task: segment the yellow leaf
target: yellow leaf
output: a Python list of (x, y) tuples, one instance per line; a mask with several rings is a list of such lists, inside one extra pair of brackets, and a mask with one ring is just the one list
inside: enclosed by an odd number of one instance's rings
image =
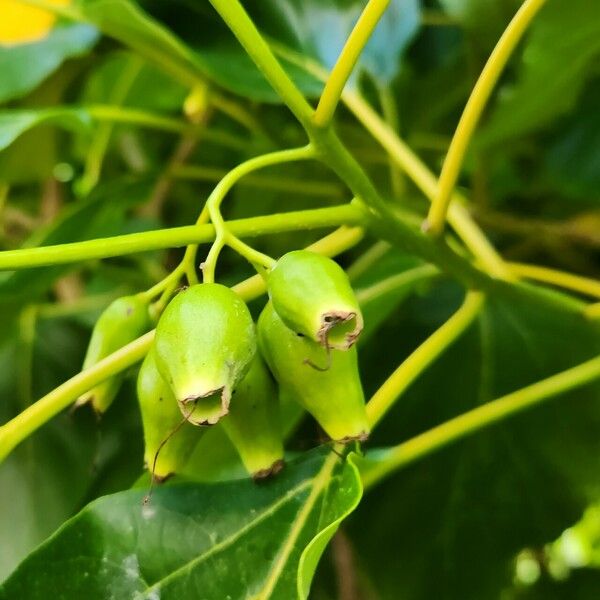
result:
[[(38, 41), (46, 37), (56, 21), (55, 15), (46, 10), (25, 5), (17, 0), (0, 0), (0, 45), (16, 45)], [(61, 5), (68, 5), (71, 0), (49, 0), (52, 4)]]

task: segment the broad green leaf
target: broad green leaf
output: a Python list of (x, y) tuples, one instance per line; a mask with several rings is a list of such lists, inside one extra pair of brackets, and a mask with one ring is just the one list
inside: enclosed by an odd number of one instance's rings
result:
[[(524, 547), (536, 548), (556, 538), (564, 529), (577, 520), (589, 502), (597, 497), (600, 466), (600, 381), (551, 400), (441, 450), (403, 470), (367, 494), (349, 525), (361, 568), (368, 570), (372, 584), (382, 598), (428, 599), (441, 597), (462, 600), (500, 597), (501, 590), (511, 585), (513, 559)], [(600, 351), (600, 328), (578, 314), (554, 305), (541, 306), (520, 292), (509, 299), (490, 297), (481, 318), (409, 388), (371, 439), (372, 446), (399, 443), (469, 409), (589, 359)], [(361, 365), (368, 387), (376, 386), (421, 340), (446, 318), (452, 298), (448, 285), (442, 285), (425, 299), (414, 297), (379, 331), (378, 337), (361, 349)], [(378, 461), (385, 455), (366, 450), (366, 460)]]
[(44, 39), (38, 42), (9, 46), (0, 46), (0, 102), (1, 103), (24, 95), (34, 88), (59, 67), (66, 59), (84, 54), (94, 45), (98, 38), (97, 30), (93, 27), (83, 24), (59, 25), (52, 29)]
[(144, 490), (132, 490), (99, 499), (88, 506), (27, 558), (0, 588), (0, 598), (47, 598), (49, 593), (59, 593), (62, 599), (103, 599), (110, 595), (121, 598), (176, 599), (192, 597), (220, 600), (252, 597), (289, 599), (306, 596), (315, 566), (326, 542), (342, 519), (354, 509), (360, 498), (361, 486), (351, 458), (342, 461), (328, 450), (316, 450), (289, 464), (279, 477), (258, 485), (247, 479), (213, 484), (182, 484), (156, 489), (148, 505), (142, 506)]
[(566, 118), (558, 121), (557, 126), (558, 133), (552, 138), (545, 140), (546, 152), (540, 157), (543, 167), (543, 180), (569, 198), (579, 198), (591, 207), (598, 207), (598, 192), (600, 186), (600, 118), (598, 107), (598, 99), (600, 91), (600, 81), (595, 84), (588, 86), (584, 92), (579, 108)]
[(44, 124), (53, 124), (69, 130), (78, 131), (84, 130), (91, 125), (91, 120), (89, 115), (85, 110), (76, 108), (47, 108), (35, 110), (6, 110), (0, 111), (0, 151), (6, 148), (27, 131)]
[(180, 112), (185, 98), (188, 92), (186, 88), (150, 64), (145, 62), (132, 52), (118, 51), (112, 53), (91, 72), (82, 91), (81, 100), (84, 104), (98, 103), (103, 104), (117, 104), (161, 112)]
[(537, 16), (523, 50), (521, 59), (517, 67), (516, 81), (501, 88), (498, 101), (479, 137), (479, 141), (483, 146), (536, 130), (570, 109), (578, 98), (586, 81), (598, 72), (598, 59), (600, 55), (600, 3), (586, 0), (553, 0), (545, 5)]
[[(126, 396), (126, 390), (100, 425), (91, 411), (81, 410), (72, 414), (64, 413), (45, 426), (18, 447), (0, 466), (0, 581), (4, 579), (26, 556), (59, 526), (98, 493), (111, 493), (130, 485), (139, 471), (143, 454), (140, 423), (136, 405)], [(35, 325), (36, 338), (31, 348), (27, 348), (22, 334), (10, 327), (11, 342), (0, 346), (0, 423), (5, 423), (31, 402), (66, 380), (80, 369), (89, 334), (68, 321), (46, 320), (39, 316)], [(17, 326), (19, 319), (15, 314), (8, 322)], [(27, 355), (32, 352), (31, 363)]]
[[(213, 15), (200, 17), (192, 12), (192, 18), (200, 22), (202, 34), (193, 46), (185, 43), (135, 3), (128, 0), (79, 0), (65, 9), (60, 9), (61, 14), (77, 21), (92, 23), (105, 34), (118, 40), (163, 71), (188, 88), (202, 80), (211, 80), (228, 90), (259, 101), (278, 102), (278, 97), (229, 32), (220, 39), (215, 39), (214, 31), (226, 32), (226, 27)], [(286, 63), (287, 68), (303, 89), (312, 89), (316, 94), (322, 85), (293, 64)]]

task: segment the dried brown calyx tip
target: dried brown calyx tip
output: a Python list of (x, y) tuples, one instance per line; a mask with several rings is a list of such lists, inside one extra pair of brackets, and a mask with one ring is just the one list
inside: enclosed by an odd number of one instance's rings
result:
[(277, 459), (269, 468), (263, 469), (253, 473), (252, 477), (255, 482), (259, 483), (268, 479), (276, 475), (281, 472), (285, 465), (285, 461), (282, 459)]
[(154, 474), (152, 477), (153, 482), (158, 485), (165, 483), (168, 480), (172, 477), (173, 477), (174, 473), (169, 473), (165, 475), (160, 475)]
[(353, 436), (347, 436), (343, 438), (334, 441), (339, 443), (346, 444), (357, 441), (360, 442), (366, 442), (369, 438), (370, 433), (365, 431)]
[(231, 394), (227, 385), (207, 392), (201, 395), (191, 395), (184, 399), (180, 403), (180, 409), (185, 418), (193, 425), (202, 426), (211, 426), (216, 424), (223, 417), (228, 414), (230, 402)]
[(357, 313), (353, 311), (332, 311), (322, 315), (320, 327), (317, 333), (317, 337), (321, 345), (345, 350), (351, 347), (356, 341), (362, 330), (362, 323), (357, 317)]

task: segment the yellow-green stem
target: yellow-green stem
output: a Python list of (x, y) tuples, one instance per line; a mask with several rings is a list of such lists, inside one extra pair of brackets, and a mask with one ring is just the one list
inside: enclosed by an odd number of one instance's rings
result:
[(473, 409), (423, 433), (393, 448), (380, 463), (367, 470), (363, 479), (364, 487), (372, 487), (387, 476), (399, 469), (420, 459), (445, 446), (526, 409), (534, 406), (565, 392), (582, 386), (600, 378), (600, 357), (596, 357), (588, 361)]
[(520, 40), (535, 16), (547, 0), (525, 0), (502, 35), (484, 67), (468, 100), (450, 144), (442, 169), (437, 193), (431, 205), (424, 229), (433, 235), (440, 235), (443, 231), (449, 204), (463, 162), (467, 147), (483, 111), (489, 99), (495, 85), (507, 62)]
[(0, 427), (0, 462), (4, 459), (13, 449), (17, 445), (45, 423), (71, 404), (78, 397), (99, 383), (131, 366), (142, 359), (148, 351), (154, 335), (154, 330), (143, 336), (102, 360), (92, 367), (83, 371), (67, 381), (30, 406), (6, 424)]
[(600, 282), (581, 276), (546, 267), (529, 264), (512, 262), (508, 264), (511, 270), (520, 277), (546, 283), (580, 293), (595, 298), (600, 299)]
[(469, 291), (464, 302), (457, 312), (418, 347), (394, 372), (375, 393), (367, 404), (367, 412), (371, 425), (375, 426), (383, 417), (398, 398), (425, 369), (464, 332), (479, 314), (484, 304), (484, 295), (477, 291)]
[[(438, 183), (436, 177), (404, 141), (398, 137), (364, 99), (357, 92), (344, 92), (343, 101), (347, 107), (404, 171), (429, 200), (433, 200), (437, 192)], [(455, 192), (454, 197), (456, 201), (450, 207), (448, 218), (451, 224), (459, 236), (481, 265), (489, 274), (502, 279), (512, 279), (511, 275), (503, 260), (478, 226), (474, 223), (464, 205), (466, 201), (461, 195)]]
[(352, 72), (360, 55), (376, 26), (389, 4), (389, 0), (369, 0), (346, 42), (327, 80), (316, 110), (313, 117), (314, 124), (318, 127), (325, 127), (329, 125), (332, 119), (346, 83)]
[(250, 159), (240, 164), (224, 176), (214, 189), (206, 203), (206, 207), (211, 220), (215, 228), (216, 235), (215, 240), (203, 265), (203, 281), (208, 282), (214, 282), (216, 264), (221, 249), (227, 244), (252, 263), (268, 268), (272, 266), (274, 261), (265, 255), (255, 250), (234, 236), (228, 228), (220, 212), (220, 206), (226, 195), (241, 178), (252, 172), (265, 167), (288, 162), (313, 158), (315, 153), (311, 144), (300, 148), (277, 151)]

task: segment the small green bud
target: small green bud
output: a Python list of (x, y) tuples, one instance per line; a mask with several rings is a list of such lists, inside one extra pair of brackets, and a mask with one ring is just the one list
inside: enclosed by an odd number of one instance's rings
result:
[(192, 286), (181, 292), (169, 303), (158, 322), (155, 339), (157, 367), (171, 388), (183, 414), (195, 425), (213, 425), (228, 413), (232, 390), (244, 377), (256, 352), (256, 340), (254, 323), (247, 307), (240, 297), (230, 289), (220, 284), (206, 283)]
[(143, 362), (139, 372), (137, 383), (137, 393), (141, 411), (145, 444), (144, 460), (147, 468), (153, 472), (153, 476), (156, 481), (163, 481), (172, 474), (181, 472), (203, 432), (186, 421), (182, 415), (173, 393), (158, 371), (154, 348), (151, 348)]
[(256, 479), (262, 479), (276, 474), (282, 469), (284, 453), (277, 391), (265, 364), (259, 354), (257, 353), (247, 374), (234, 391), (229, 414), (221, 421), (225, 431), (238, 452), (248, 472)]
[[(364, 396), (358, 370), (356, 349), (352, 347), (346, 352), (332, 352), (328, 357), (328, 351), (318, 344), (291, 331), (283, 322), (269, 301), (258, 320), (259, 349), (280, 387), (281, 393), (296, 400), (312, 415), (331, 438), (338, 441), (364, 440), (368, 437), (369, 427), (365, 406)], [(311, 364), (324, 364), (330, 362), (328, 368), (321, 370), (314, 369)]]
[[(115, 300), (106, 308), (95, 324), (82, 368), (84, 370), (93, 366), (101, 360), (131, 342), (151, 328), (147, 302), (138, 296), (125, 296)], [(101, 383), (80, 397), (76, 403), (77, 407), (90, 402), (97, 414), (103, 414), (110, 406), (117, 394), (123, 379), (123, 375), (117, 375)]]
[(337, 263), (329, 258), (308, 250), (294, 250), (281, 257), (271, 271), (268, 280), (269, 296), (277, 313), (288, 327), (297, 333), (301, 333), (319, 344), (340, 350), (347, 350), (355, 342), (363, 328), (363, 319), (356, 297), (345, 272)]

